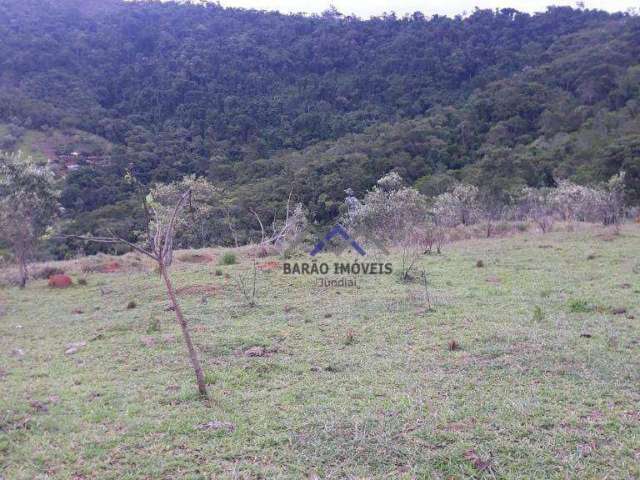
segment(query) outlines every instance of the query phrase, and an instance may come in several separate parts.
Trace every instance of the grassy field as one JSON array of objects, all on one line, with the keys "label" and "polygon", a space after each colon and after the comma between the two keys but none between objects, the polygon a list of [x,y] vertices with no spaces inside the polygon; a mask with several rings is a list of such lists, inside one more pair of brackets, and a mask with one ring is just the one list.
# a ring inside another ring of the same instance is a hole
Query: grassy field
[{"label": "grassy field", "polygon": [[[11,150],[20,151],[27,157],[31,157],[36,164],[45,165],[48,158],[57,161],[58,153],[63,152],[68,154],[74,151],[89,154],[103,154],[110,151],[112,145],[102,137],[77,130],[62,130],[50,129],[46,133],[38,130],[24,129]],[[9,124],[0,123],[0,143],[4,137],[10,134]]]},{"label": "grassy field", "polygon": [[[249,307],[233,281],[252,261],[242,253],[237,265],[177,262],[172,272],[205,367],[211,400],[199,400],[180,336],[157,275],[127,268],[114,273],[72,273],[88,282],[65,290],[50,290],[43,279],[30,284],[26,290],[0,289],[0,476],[6,480],[22,479],[389,478],[640,478],[640,228],[629,226],[617,238],[594,228],[572,233],[530,234],[505,239],[466,241],[449,246],[441,256],[422,256],[419,269],[427,269],[431,310],[420,282],[404,284],[394,275],[358,277],[358,288],[318,289],[309,277],[284,276],[280,268],[259,270],[256,307]],[[77,353],[64,353],[76,342]]]}]

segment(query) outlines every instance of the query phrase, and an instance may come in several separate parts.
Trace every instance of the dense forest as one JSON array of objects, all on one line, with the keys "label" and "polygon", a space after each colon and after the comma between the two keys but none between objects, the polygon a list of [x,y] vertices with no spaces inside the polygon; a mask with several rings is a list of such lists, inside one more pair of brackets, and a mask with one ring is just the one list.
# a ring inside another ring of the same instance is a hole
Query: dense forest
[{"label": "dense forest", "polygon": [[[221,187],[241,230],[258,229],[251,208],[267,219],[292,195],[307,207],[310,220],[320,225],[338,216],[347,188],[361,195],[384,174],[395,171],[424,194],[436,195],[461,180],[503,197],[521,186],[550,186],[563,177],[582,184],[599,183],[624,169],[628,202],[640,203],[640,17],[557,6],[535,16],[507,8],[499,11],[479,10],[467,17],[384,16],[367,20],[342,15],[334,9],[317,16],[292,15],[182,3],[58,0],[3,0],[0,4],[0,149],[38,153],[58,167],[67,232],[100,232],[106,225],[132,237],[142,212],[127,171],[145,185],[178,180],[189,174],[205,177]],[[230,242],[226,232],[220,232],[219,242]]]}]

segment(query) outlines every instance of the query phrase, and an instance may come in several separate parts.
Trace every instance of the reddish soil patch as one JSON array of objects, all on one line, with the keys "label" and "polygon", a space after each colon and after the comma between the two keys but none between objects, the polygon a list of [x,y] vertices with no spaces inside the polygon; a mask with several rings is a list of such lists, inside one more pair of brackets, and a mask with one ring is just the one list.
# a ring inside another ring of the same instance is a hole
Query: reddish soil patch
[{"label": "reddish soil patch", "polygon": [[112,261],[98,267],[97,271],[104,273],[113,273],[118,271],[122,268],[121,267],[120,263],[116,261]]},{"label": "reddish soil patch", "polygon": [[263,270],[261,271],[268,270],[272,270],[280,268],[281,264],[280,262],[276,261],[270,261],[265,263],[257,264],[256,266],[258,270]]},{"label": "reddish soil patch", "polygon": [[444,427],[445,430],[455,432],[467,431],[475,427],[477,422],[475,418],[472,417],[463,421],[455,422],[450,422],[446,425]]},{"label": "reddish soil patch", "polygon": [[49,287],[54,288],[66,288],[72,285],[72,280],[69,276],[61,274],[53,275],[49,278],[48,283]]},{"label": "reddish soil patch", "polygon": [[206,263],[210,263],[214,260],[212,256],[204,254],[186,254],[179,257],[178,258],[179,261],[187,263],[194,263],[199,264]]},{"label": "reddish soil patch", "polygon": [[177,289],[176,292],[177,295],[207,295],[216,296],[214,295],[222,290],[221,287],[213,285],[193,285],[189,286],[183,287]]},{"label": "reddish soil patch", "polygon": [[610,242],[616,240],[618,236],[618,234],[614,231],[606,231],[606,232],[596,235],[596,238],[606,242]]}]

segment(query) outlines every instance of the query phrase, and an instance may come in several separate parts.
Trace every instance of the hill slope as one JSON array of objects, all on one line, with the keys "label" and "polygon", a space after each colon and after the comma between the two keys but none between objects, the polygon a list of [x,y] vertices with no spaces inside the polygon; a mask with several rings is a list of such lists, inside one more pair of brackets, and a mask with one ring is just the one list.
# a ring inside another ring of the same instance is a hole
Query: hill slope
[{"label": "hill slope", "polygon": [[[88,283],[65,290],[50,290],[42,279],[24,289],[0,289],[0,350],[3,354],[0,369],[0,476],[17,480],[42,477],[106,479],[127,478],[461,478],[636,478],[640,473],[640,421],[638,383],[640,379],[640,275],[635,274],[640,228],[628,226],[615,239],[603,240],[600,229],[467,242],[448,246],[440,256],[421,257],[415,268],[428,270],[432,310],[426,304],[424,286],[400,283],[396,276],[360,275],[357,288],[319,289],[309,276],[282,275],[281,269],[257,271],[257,308],[251,308],[233,282],[212,274],[212,264],[183,263],[180,259],[195,252],[178,252],[173,272],[179,298],[190,321],[212,395],[211,403],[198,398],[179,330],[156,275],[136,270],[111,273],[81,273],[82,265],[107,258],[84,259],[58,266]],[[251,272],[253,259],[237,252],[239,264],[219,268],[234,278]],[[461,347],[451,352],[446,345],[454,339]],[[79,345],[77,353],[64,355],[71,344]],[[338,257],[322,254],[322,261],[342,261]],[[476,268],[477,259],[484,259],[485,268]]]},{"label": "hill slope", "polygon": [[[0,122],[20,128],[60,132],[81,130],[105,139],[110,146],[108,166],[88,164],[66,177],[63,203],[81,231],[87,227],[86,218],[103,221],[123,209],[131,194],[121,178],[129,166],[143,182],[170,181],[192,172],[226,184],[226,189],[240,201],[271,213],[291,189],[307,204],[315,221],[332,219],[346,187],[361,191],[392,168],[427,193],[436,193],[454,179],[463,179],[501,192],[522,184],[552,184],[554,176],[570,176],[581,182],[601,181],[622,168],[627,169],[630,200],[640,198],[640,143],[638,119],[640,88],[640,19],[626,15],[552,7],[545,14],[529,15],[506,9],[498,12],[477,11],[468,18],[383,17],[366,21],[333,13],[310,17],[171,3],[144,3],[6,0],[0,8]],[[20,143],[20,139],[3,138],[4,149]]]}]

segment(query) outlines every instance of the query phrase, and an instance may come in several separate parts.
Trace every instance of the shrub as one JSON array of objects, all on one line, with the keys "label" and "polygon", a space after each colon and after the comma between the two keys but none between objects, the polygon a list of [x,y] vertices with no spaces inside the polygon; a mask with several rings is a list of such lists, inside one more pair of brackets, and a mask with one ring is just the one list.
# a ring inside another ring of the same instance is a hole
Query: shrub
[{"label": "shrub", "polygon": [[33,272],[32,277],[35,279],[48,279],[54,275],[63,275],[65,272],[61,269],[56,267],[46,266],[39,270]]},{"label": "shrub", "polygon": [[212,261],[212,257],[208,255],[204,254],[194,253],[187,253],[189,254],[184,254],[178,257],[178,260],[185,263],[207,263]]},{"label": "shrub", "polygon": [[461,184],[457,184],[448,191],[436,197],[433,207],[433,212],[435,216],[437,224],[448,227],[454,227],[458,225],[471,225],[477,222],[481,215],[481,211],[479,199],[479,189],[473,185]]},{"label": "shrub", "polygon": [[209,385],[213,385],[217,383],[219,379],[219,375],[215,372],[205,372],[205,383]]},{"label": "shrub", "polygon": [[354,344],[356,340],[355,336],[355,332],[351,329],[348,329],[345,338],[345,342],[343,343],[348,346]]},{"label": "shrub", "polygon": [[595,307],[587,302],[586,300],[580,299],[574,299],[569,302],[569,310],[573,313],[586,313],[594,311]]},{"label": "shrub", "polygon": [[237,263],[236,255],[234,253],[230,252],[225,252],[227,253],[224,253],[220,260],[220,264],[223,265],[233,265]]},{"label": "shrub", "polygon": [[127,304],[126,308],[129,309],[135,309],[137,307],[137,303],[135,301],[131,301]]},{"label": "shrub", "polygon": [[539,306],[538,305],[534,307],[533,314],[533,320],[537,322],[542,321],[544,318],[544,314],[543,309]]},{"label": "shrub", "polygon": [[82,286],[86,286],[88,283],[86,279],[82,278],[78,279],[78,284]]},{"label": "shrub", "polygon": [[425,223],[427,212],[426,204],[427,199],[416,190],[402,185],[402,179],[397,173],[393,172],[381,178],[373,189],[366,194],[362,202],[351,194],[346,198],[347,214],[343,221],[351,233],[361,237],[368,238],[372,234],[376,240],[383,243],[387,246],[395,246],[405,242],[419,243],[418,227]]},{"label": "shrub", "polygon": [[282,256],[289,256],[300,246],[303,235],[306,230],[308,225],[308,221],[306,213],[302,204],[298,203],[290,214],[289,213],[283,222],[274,221],[274,231],[278,232],[273,239],[273,246],[278,253]]},{"label": "shrub", "polygon": [[537,189],[537,188],[526,187],[522,189],[519,204],[520,215],[524,218],[533,221],[540,229],[542,233],[546,233],[552,230],[554,224],[556,211],[555,204],[555,190],[547,187]]},{"label": "shrub", "polygon": [[[427,199],[414,188],[404,187],[402,179],[397,173],[393,172],[379,179],[374,188],[366,194],[362,202],[352,195],[351,190],[347,191],[346,205],[348,211],[344,222],[351,233],[368,240],[385,252],[384,246],[389,247],[394,246],[399,248],[401,256],[401,268],[399,273],[404,282],[408,280],[419,256],[423,253],[430,250],[438,239],[433,236],[424,235],[423,228],[427,215]],[[438,242],[438,252],[440,247]]]},{"label": "shrub", "polygon": [[154,316],[150,318],[146,333],[149,334],[157,332],[160,332],[161,328],[160,319]]}]

